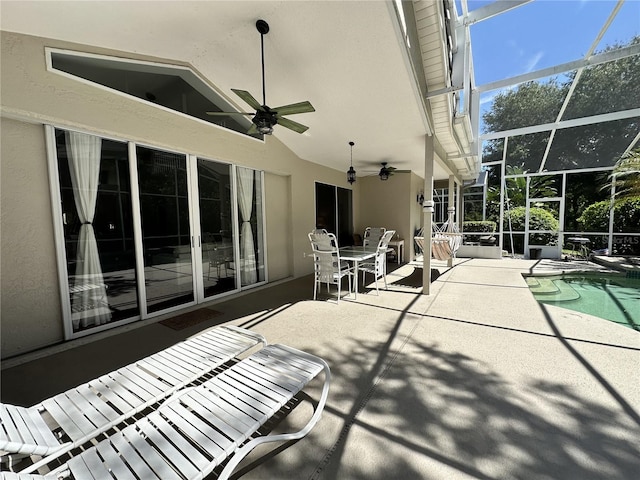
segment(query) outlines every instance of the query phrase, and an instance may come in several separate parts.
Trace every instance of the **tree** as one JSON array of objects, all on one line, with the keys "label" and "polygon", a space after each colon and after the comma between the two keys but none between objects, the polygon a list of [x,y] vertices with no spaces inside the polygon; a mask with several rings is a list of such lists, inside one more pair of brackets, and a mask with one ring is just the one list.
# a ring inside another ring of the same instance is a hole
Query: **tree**
[{"label": "tree", "polygon": [[[566,120],[640,107],[640,54],[584,68],[562,118]],[[612,167],[640,128],[640,120],[635,117],[558,130],[555,136],[545,164],[545,170],[558,170],[594,167]],[[546,82],[528,82],[497,95],[494,99],[493,108],[483,115],[484,131],[503,131],[516,128],[554,122],[576,75],[574,71],[562,77],[555,77]],[[509,137],[507,149],[507,165],[524,165],[526,172],[540,171],[542,157],[546,149],[549,131]],[[483,161],[501,160],[504,147],[504,138],[486,142],[483,148]],[[640,36],[635,36],[626,45],[615,44],[604,49],[604,52],[615,50],[622,46],[640,44]]]},{"label": "tree", "polygon": [[[492,109],[483,115],[484,131],[500,131],[553,122],[561,106],[567,91],[568,87],[558,83],[555,78],[546,83],[542,83],[531,81],[520,85],[514,89],[499,93],[494,99]],[[549,132],[538,133],[509,138],[507,150],[507,163],[515,166],[523,165],[527,171],[537,171],[547,144]],[[504,147],[504,139],[495,139],[485,143],[483,147],[483,162],[502,160]]]},{"label": "tree", "polygon": [[[614,231],[619,233],[624,232],[633,232],[638,230],[640,223],[640,196],[629,196],[619,200],[614,206]],[[590,232],[607,232],[609,229],[609,221],[611,206],[610,201],[601,201],[593,204],[586,208],[578,220],[584,231]]]}]

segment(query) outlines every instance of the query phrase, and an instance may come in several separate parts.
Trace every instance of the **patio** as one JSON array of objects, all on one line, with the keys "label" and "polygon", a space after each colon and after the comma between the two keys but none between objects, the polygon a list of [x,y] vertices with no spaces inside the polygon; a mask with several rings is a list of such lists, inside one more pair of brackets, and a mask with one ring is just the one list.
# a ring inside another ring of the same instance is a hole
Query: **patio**
[{"label": "patio", "polygon": [[[310,276],[253,291],[235,299],[207,305],[212,319],[176,331],[160,323],[125,330],[91,343],[78,341],[51,351],[55,353],[21,364],[5,360],[2,375],[2,401],[28,405],[158,350],[216,324],[231,323],[263,333],[271,343],[284,343],[323,357],[332,368],[333,382],[323,419],[307,437],[295,444],[255,451],[241,467],[242,479],[289,478],[334,479],[413,478],[534,478],[629,479],[640,471],[640,387],[636,373],[640,357],[640,337],[636,331],[563,309],[538,305],[521,275],[537,268],[556,268],[547,261],[459,259],[451,270],[434,261],[440,273],[429,296],[420,295],[421,271],[406,263],[388,274],[389,289],[376,296],[374,289],[338,304],[322,292],[317,302],[312,300],[313,282]],[[317,383],[282,423],[296,423],[310,412],[308,403],[318,397]]]}]

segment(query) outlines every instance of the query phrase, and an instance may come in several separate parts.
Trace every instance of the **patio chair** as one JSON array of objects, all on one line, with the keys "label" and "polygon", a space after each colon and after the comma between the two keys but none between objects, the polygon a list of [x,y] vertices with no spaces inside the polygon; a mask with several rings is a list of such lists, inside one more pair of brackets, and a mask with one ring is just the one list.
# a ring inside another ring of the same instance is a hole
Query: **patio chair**
[{"label": "patio chair", "polygon": [[336,284],[338,290],[337,303],[340,301],[342,277],[349,276],[348,286],[350,295],[351,289],[352,277],[354,273],[354,268],[346,261],[341,261],[337,239],[333,233],[315,233],[311,232],[309,236],[313,252],[314,260],[314,300],[316,300],[318,288],[322,283],[327,283],[327,292],[330,293],[329,284]]},{"label": "patio chair", "polygon": [[232,326],[220,326],[207,331],[150,356],[48,399],[32,407],[23,407],[0,403],[0,450],[12,469],[13,462],[25,456],[36,456],[33,464],[25,468],[24,472],[35,471],[53,456],[57,457],[67,452],[126,420],[171,395],[176,391],[209,374],[227,362],[261,344],[266,345],[265,337],[248,330]]},{"label": "patio chair", "polygon": [[389,242],[395,234],[395,230],[387,230],[380,239],[377,245],[376,254],[373,260],[367,260],[360,263],[357,270],[362,271],[363,285],[365,281],[365,275],[368,273],[373,274],[376,288],[376,293],[379,293],[378,286],[378,279],[382,278],[384,281],[385,289],[387,289],[386,274],[386,260]]},{"label": "patio chair", "polygon": [[[329,367],[325,361],[318,357],[287,346],[274,344],[268,346],[230,367],[215,377],[195,387],[183,389],[168,399],[155,411],[120,430],[112,432],[100,442],[75,456],[46,476],[25,476],[20,479],[45,480],[70,477],[75,480],[96,479],[124,480],[135,479],[203,479],[225,460],[230,459],[216,479],[228,479],[241,460],[257,446],[269,442],[280,442],[296,440],[305,437],[320,419],[328,396],[331,376]],[[321,395],[308,422],[297,432],[265,435],[256,432],[321,372],[325,374]]]},{"label": "patio chair", "polygon": [[386,227],[366,227],[364,234],[363,241],[363,246],[367,247],[368,246],[376,246],[386,231]]}]

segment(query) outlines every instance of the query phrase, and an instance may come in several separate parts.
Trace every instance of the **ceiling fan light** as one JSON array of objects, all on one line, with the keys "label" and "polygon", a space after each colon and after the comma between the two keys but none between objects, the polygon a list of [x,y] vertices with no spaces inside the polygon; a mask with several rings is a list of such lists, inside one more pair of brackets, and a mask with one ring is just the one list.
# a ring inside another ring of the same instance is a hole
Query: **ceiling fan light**
[{"label": "ceiling fan light", "polygon": [[384,181],[388,180],[389,176],[389,175],[388,171],[384,168],[379,172],[379,176],[382,181]]},{"label": "ceiling fan light", "polygon": [[253,123],[256,125],[258,132],[264,135],[268,135],[272,134],[273,130],[273,124],[276,122],[272,122],[272,119],[267,115],[259,114],[263,112],[259,112],[253,119]]},{"label": "ceiling fan light", "polygon": [[354,184],[352,183],[356,182],[356,172],[353,167],[352,165],[349,170],[347,172],[347,182],[350,184]]}]

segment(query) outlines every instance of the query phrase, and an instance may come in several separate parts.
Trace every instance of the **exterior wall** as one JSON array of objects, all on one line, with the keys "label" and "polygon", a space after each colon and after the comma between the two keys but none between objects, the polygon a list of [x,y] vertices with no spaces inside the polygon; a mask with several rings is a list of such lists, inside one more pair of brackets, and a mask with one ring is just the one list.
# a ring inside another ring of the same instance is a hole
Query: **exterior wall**
[{"label": "exterior wall", "polygon": [[355,232],[363,234],[366,226],[379,226],[395,230],[399,236],[405,240],[405,261],[412,258],[413,250],[414,222],[418,221],[414,216],[417,210],[417,203],[415,197],[416,191],[414,183],[418,177],[412,173],[396,173],[385,182],[381,181],[377,175],[359,178],[355,184],[359,184],[359,195],[361,207],[359,218],[355,223]]},{"label": "exterior wall", "polygon": [[63,337],[62,317],[57,274],[56,259],[43,126],[23,123],[3,118],[0,125],[2,134],[1,151],[2,162],[0,216],[1,267],[0,291],[1,347],[3,356],[26,350],[30,350],[61,341]]},{"label": "exterior wall", "polygon": [[290,177],[272,174],[265,174],[265,192],[267,209],[266,214],[266,229],[267,263],[269,281],[274,281],[289,277],[293,274],[293,270],[291,227],[291,198]]},{"label": "exterior wall", "polygon": [[[76,129],[110,138],[134,141],[155,147],[249,167],[266,171],[266,219],[277,226],[267,226],[268,267],[275,279],[312,273],[312,261],[303,254],[309,250],[307,234],[315,225],[314,182],[318,181],[349,188],[344,173],[302,160],[273,135],[261,141],[91,85],[80,82],[46,70],[45,46],[93,53],[141,58],[135,55],[1,31],[2,133],[2,303],[0,312],[2,324],[2,359],[63,341],[62,325],[43,124],[50,124],[61,128]],[[355,201],[354,212],[357,220],[357,205]]]}]

